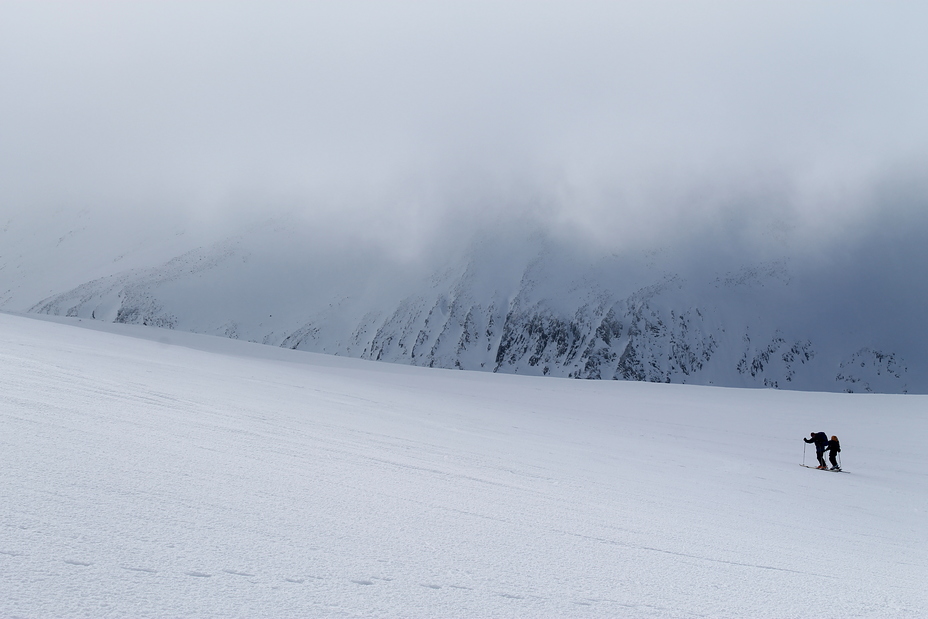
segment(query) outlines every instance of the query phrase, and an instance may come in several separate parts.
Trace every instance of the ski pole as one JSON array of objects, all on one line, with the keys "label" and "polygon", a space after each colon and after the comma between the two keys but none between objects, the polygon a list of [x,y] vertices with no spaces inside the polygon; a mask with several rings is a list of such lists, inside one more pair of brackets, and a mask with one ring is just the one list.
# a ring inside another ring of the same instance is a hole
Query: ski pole
[{"label": "ski pole", "polygon": [[804,442],[803,451],[803,458],[802,465],[805,466],[806,445]]}]

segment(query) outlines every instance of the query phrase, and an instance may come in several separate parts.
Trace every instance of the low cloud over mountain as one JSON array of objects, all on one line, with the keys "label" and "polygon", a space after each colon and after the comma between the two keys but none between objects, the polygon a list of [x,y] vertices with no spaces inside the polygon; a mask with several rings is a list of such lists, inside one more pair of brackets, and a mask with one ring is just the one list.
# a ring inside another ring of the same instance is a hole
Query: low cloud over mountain
[{"label": "low cloud over mountain", "polygon": [[0,308],[160,325],[313,350],[435,366],[568,376],[858,391],[925,391],[926,223],[928,208],[928,86],[919,76],[928,50],[919,28],[928,18],[925,8],[807,5],[552,3],[341,3],[337,5],[143,3],[117,4],[7,4],[0,8],[0,67],[5,79],[0,105]]}]

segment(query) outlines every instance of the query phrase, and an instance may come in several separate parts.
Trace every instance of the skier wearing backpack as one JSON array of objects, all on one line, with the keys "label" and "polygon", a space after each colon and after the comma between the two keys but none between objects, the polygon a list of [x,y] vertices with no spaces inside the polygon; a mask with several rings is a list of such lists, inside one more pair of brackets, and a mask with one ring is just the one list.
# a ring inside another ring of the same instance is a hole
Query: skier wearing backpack
[{"label": "skier wearing backpack", "polygon": [[816,448],[816,456],[819,463],[818,469],[825,469],[827,468],[824,457],[824,452],[829,441],[827,435],[823,432],[810,432],[810,438],[803,439],[805,443],[814,443]]},{"label": "skier wearing backpack", "polygon": [[836,455],[841,451],[839,442],[836,436],[832,436],[825,447],[829,452],[829,459],[832,465],[831,470],[835,470],[840,471],[841,469],[836,460]]}]

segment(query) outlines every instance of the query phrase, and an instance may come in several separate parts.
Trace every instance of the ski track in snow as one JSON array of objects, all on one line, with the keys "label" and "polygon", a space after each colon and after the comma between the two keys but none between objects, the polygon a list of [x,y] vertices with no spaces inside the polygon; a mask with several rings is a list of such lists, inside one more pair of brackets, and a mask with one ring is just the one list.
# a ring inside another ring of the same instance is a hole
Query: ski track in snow
[{"label": "ski track in snow", "polygon": [[[924,396],[858,396],[535,378],[393,366],[302,353],[185,334],[171,334],[178,346],[124,336],[144,331],[113,325],[109,333],[0,314],[0,498],[0,617],[52,617],[435,617],[914,617],[928,614],[928,526],[928,477],[922,439],[928,429]],[[804,454],[800,438],[820,429],[840,436],[851,475],[824,475],[796,466]]]}]

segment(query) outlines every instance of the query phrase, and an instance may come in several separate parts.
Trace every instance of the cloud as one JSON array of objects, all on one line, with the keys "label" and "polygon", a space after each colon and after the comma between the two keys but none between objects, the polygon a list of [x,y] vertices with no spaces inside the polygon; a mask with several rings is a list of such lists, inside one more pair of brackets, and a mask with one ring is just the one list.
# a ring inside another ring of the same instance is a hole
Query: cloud
[{"label": "cloud", "polygon": [[561,234],[585,237],[603,246],[622,247],[724,228],[748,246],[773,226],[824,239],[843,234],[872,208],[873,189],[906,168],[916,175],[928,161],[928,83],[920,78],[928,48],[921,26],[928,21],[928,8],[914,3],[877,6],[839,2],[715,3],[511,2],[360,2],[318,3],[160,2],[4,3],[0,10],[0,72],[5,77],[0,108],[0,207],[8,211],[55,207],[174,211],[197,220],[243,221],[277,209],[291,210],[334,230],[346,228],[381,243],[424,243],[488,221],[528,218]]}]

